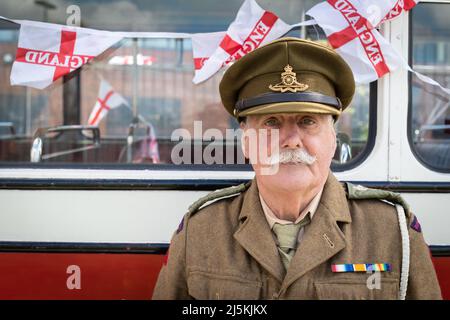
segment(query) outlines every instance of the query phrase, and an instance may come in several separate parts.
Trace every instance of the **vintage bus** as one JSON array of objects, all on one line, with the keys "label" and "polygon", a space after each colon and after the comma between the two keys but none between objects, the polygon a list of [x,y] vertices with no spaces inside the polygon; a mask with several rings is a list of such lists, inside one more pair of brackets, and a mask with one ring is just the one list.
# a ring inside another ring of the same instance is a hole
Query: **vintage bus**
[{"label": "vintage bus", "polygon": [[[240,140],[234,135],[226,135],[226,130],[238,128],[238,123],[226,113],[221,105],[218,88],[223,71],[198,86],[192,83],[194,66],[191,40],[187,38],[124,39],[78,70],[66,75],[44,90],[38,90],[23,86],[11,86],[9,78],[16,53],[19,25],[0,19],[0,299],[150,299],[154,286],[172,235],[190,204],[210,191],[247,181],[253,177],[251,165],[240,162]],[[450,300],[450,97],[437,88],[427,85],[405,70],[398,70],[370,84],[359,85],[351,106],[336,123],[338,145],[332,167],[339,180],[399,192],[409,203],[419,219],[432,255],[444,297]],[[70,2],[80,8],[81,26],[116,31],[213,32],[226,30],[241,5],[242,0],[218,1],[121,1],[80,0]],[[414,9],[381,26],[380,31],[415,70],[432,78],[449,88],[450,81],[450,1],[421,1]],[[11,0],[0,2],[0,16],[64,24],[70,13],[66,0],[55,0],[18,2]],[[97,126],[88,126],[88,118],[98,98],[99,86],[105,80],[129,102],[130,107],[122,106],[110,110]],[[305,12],[320,0],[258,0],[262,7],[275,13],[287,23],[295,23],[305,19]],[[182,143],[188,150],[214,148],[214,163],[203,160],[178,163],[173,159],[173,150]],[[316,25],[292,29],[288,35],[326,42],[323,31]],[[208,129],[218,129],[223,138],[206,134]],[[233,161],[224,161],[230,152]],[[174,139],[177,128],[182,134]],[[194,132],[200,122],[200,134]]]}]

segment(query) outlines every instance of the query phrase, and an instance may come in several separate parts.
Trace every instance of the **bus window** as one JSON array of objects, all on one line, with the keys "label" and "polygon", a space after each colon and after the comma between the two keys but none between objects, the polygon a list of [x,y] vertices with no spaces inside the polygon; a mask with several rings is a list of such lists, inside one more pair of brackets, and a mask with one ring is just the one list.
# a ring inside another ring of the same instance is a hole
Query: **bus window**
[{"label": "bus window", "polygon": [[[411,147],[417,158],[427,167],[433,170],[443,172],[450,172],[450,97],[437,88],[420,81],[415,75],[410,75],[409,127],[408,132]],[[450,3],[419,3],[411,12],[411,36],[410,40],[412,65],[413,69],[436,80],[445,87],[450,87],[450,20]]]},{"label": "bus window", "polygon": [[[242,160],[240,139],[226,130],[239,128],[237,121],[226,113],[220,101],[218,87],[224,71],[219,72],[207,81],[196,86],[192,82],[194,66],[191,39],[124,39],[86,65],[43,90],[10,85],[9,77],[17,46],[18,26],[5,21],[0,21],[0,127],[0,166],[7,167],[11,165],[56,167],[67,164],[78,167],[97,165],[106,167],[167,164],[169,169],[175,164],[211,165],[203,158],[198,162],[194,159],[195,147],[200,146],[201,150],[212,149],[213,164],[231,164],[227,168],[250,168]],[[174,1],[112,1],[107,4],[99,0],[71,2],[81,8],[81,25],[85,27],[117,31],[211,32],[226,30],[243,1],[212,1],[206,2]],[[375,118],[369,110],[375,110],[374,85],[359,85],[352,106],[341,117],[336,125],[338,147],[332,169],[341,170],[354,166],[369,153],[374,138]],[[17,11],[13,0],[5,0],[0,3],[2,15],[14,18],[63,23],[66,18],[66,9],[42,7],[36,2],[26,3]],[[105,81],[130,104],[111,109],[94,130],[88,124],[88,120],[99,97],[99,86]],[[319,1],[279,1],[259,0],[258,5],[275,13],[287,23],[296,23],[305,18],[305,12]],[[316,25],[290,31],[288,35],[326,42],[325,34]],[[207,135],[207,129],[216,129],[213,137]],[[173,152],[178,147],[181,152]]]},{"label": "bus window", "polygon": [[348,170],[364,160],[366,156],[370,153],[375,142],[376,116],[376,106],[377,102],[376,95],[376,88],[377,82],[370,83],[372,84],[357,85],[355,95],[350,106],[346,111],[342,113],[335,126],[337,138],[337,146],[332,165],[333,171],[339,171]]}]

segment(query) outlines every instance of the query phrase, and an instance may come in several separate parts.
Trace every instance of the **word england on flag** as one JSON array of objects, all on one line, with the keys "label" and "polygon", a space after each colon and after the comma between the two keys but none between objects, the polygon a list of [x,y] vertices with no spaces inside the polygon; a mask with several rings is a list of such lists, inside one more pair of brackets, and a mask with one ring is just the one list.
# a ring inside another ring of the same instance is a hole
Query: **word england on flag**
[{"label": "word england on flag", "polygon": [[203,58],[201,68],[195,70],[195,74],[193,82],[197,84],[206,80],[217,72],[223,66],[240,59],[246,54],[250,52],[264,44],[279,38],[290,30],[292,26],[285,23],[273,13],[263,9],[253,0],[246,0],[241,7],[235,19],[230,25],[226,33],[217,45],[219,36],[212,35],[213,41],[209,42],[209,46],[205,41],[201,50],[195,47],[199,48],[199,41],[203,40],[200,37],[193,41],[194,52],[208,53],[213,49],[212,54],[208,57],[196,57],[194,54],[194,62],[196,58]]},{"label": "word england on flag", "polygon": [[[340,11],[351,15],[352,11],[355,10],[366,19],[367,25],[368,29],[372,29],[387,21],[395,18],[405,11],[412,9],[417,4],[418,0],[341,0],[327,0],[327,2]],[[357,23],[358,18],[355,15],[353,23]]]},{"label": "word england on flag", "polygon": [[[420,0],[388,0],[384,1],[378,1],[377,0],[376,5],[389,6],[390,9],[388,10],[387,14],[384,15],[382,20],[380,21],[376,21],[375,20],[374,25],[378,25],[386,21],[391,20],[399,16],[402,12],[411,10],[419,1]],[[372,2],[371,6],[373,6],[373,0],[365,0],[368,1],[372,1]],[[384,11],[381,12],[384,13]]]},{"label": "word england on flag", "polygon": [[85,64],[114,44],[119,41],[121,37],[92,34],[87,29],[68,27],[60,25],[40,23],[22,22],[20,29],[16,58],[13,64],[11,72],[10,79],[12,85],[23,85],[39,89],[44,89],[56,80],[78,68]]},{"label": "word england on flag", "polygon": [[[373,26],[366,15],[363,14],[365,10],[358,1],[342,0],[328,0],[317,5],[310,9],[307,14],[313,17],[324,31],[331,46],[339,53],[352,69],[356,83],[368,83],[374,81],[388,73],[394,71],[403,65],[402,59],[393,48]],[[385,8],[383,12],[388,13],[391,8]],[[381,21],[381,18],[373,22]]]}]

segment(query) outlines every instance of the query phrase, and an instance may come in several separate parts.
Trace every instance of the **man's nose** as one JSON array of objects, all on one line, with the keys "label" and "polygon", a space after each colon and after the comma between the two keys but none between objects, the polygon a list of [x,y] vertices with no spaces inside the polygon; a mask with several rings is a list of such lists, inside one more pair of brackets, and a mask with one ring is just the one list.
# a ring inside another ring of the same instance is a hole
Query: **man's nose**
[{"label": "man's nose", "polygon": [[281,148],[286,148],[290,149],[301,148],[303,147],[302,138],[302,134],[297,125],[286,125],[281,128],[280,127],[280,132]]}]

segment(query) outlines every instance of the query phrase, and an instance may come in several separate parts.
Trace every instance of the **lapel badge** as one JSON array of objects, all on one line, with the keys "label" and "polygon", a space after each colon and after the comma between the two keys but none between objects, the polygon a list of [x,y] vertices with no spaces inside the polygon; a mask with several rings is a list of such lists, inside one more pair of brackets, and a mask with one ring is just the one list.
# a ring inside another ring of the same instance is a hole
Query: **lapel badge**
[{"label": "lapel badge", "polygon": [[277,84],[273,85],[269,85],[269,89],[283,93],[288,91],[292,92],[303,91],[307,90],[310,87],[306,84],[300,83],[297,81],[296,74],[297,73],[293,72],[293,69],[289,64],[285,66],[284,70],[285,71],[281,73],[281,82]]},{"label": "lapel badge", "polygon": [[381,272],[388,272],[392,271],[391,264],[385,263],[369,263],[365,264],[363,263],[361,264],[332,264],[331,268],[333,273],[348,272],[372,272],[376,271]]}]

